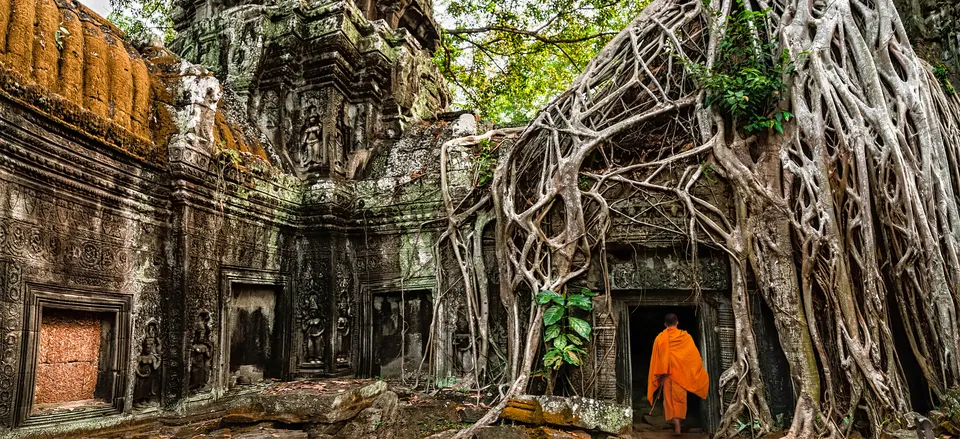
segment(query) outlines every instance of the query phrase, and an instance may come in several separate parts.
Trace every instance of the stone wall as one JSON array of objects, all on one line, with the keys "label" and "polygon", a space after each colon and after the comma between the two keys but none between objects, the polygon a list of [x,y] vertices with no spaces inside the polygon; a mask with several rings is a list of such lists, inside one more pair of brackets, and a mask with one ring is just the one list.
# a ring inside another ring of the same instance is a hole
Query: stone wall
[{"label": "stone wall", "polygon": [[911,41],[919,55],[933,65],[944,64],[951,74],[951,81],[955,87],[960,85],[960,5],[951,0],[896,0],[895,4]]}]

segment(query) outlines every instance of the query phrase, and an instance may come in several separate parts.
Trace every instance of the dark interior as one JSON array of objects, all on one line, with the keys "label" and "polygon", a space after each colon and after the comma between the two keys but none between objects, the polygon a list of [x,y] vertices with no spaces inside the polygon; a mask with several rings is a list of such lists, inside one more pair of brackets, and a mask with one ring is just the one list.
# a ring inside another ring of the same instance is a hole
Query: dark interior
[{"label": "dark interior", "polygon": [[[664,318],[667,313],[677,314],[679,323],[678,328],[689,332],[703,356],[698,321],[694,307],[690,306],[637,306],[630,309],[630,333],[633,392],[632,400],[634,408],[638,415],[644,415],[649,413],[651,408],[647,400],[647,384],[650,362],[655,338],[665,329]],[[699,418],[702,400],[694,394],[688,394],[688,404],[687,417],[683,424],[685,428],[694,427],[701,427]],[[662,401],[657,401],[656,406],[662,409]],[[658,410],[654,413],[660,413],[662,418],[662,410]]]},{"label": "dark interior", "polygon": [[277,323],[277,295],[276,288],[272,286],[248,285],[233,285],[234,299],[232,303],[230,333],[230,373],[237,373],[242,366],[252,366],[259,371],[263,371],[263,379],[280,378],[282,365],[281,358],[280,333]]},{"label": "dark interior", "polygon": [[432,306],[429,291],[418,291],[394,292],[375,295],[373,299],[373,351],[374,359],[372,372],[374,376],[399,377],[402,370],[408,372],[416,370],[426,350],[432,316]]}]

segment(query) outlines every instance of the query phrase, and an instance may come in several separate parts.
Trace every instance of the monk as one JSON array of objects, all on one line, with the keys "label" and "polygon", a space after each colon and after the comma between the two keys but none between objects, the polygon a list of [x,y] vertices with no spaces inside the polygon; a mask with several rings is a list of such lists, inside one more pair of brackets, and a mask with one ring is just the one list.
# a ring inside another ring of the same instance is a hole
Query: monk
[{"label": "monk", "polygon": [[670,313],[665,316],[664,324],[666,328],[655,338],[648,379],[648,401],[655,406],[655,397],[657,389],[662,387],[665,419],[673,423],[675,434],[681,434],[681,420],[686,419],[687,405],[687,391],[691,392],[702,398],[706,398],[709,386],[709,377],[703,366],[703,362],[691,336],[686,331],[678,329],[678,319],[676,314]]}]

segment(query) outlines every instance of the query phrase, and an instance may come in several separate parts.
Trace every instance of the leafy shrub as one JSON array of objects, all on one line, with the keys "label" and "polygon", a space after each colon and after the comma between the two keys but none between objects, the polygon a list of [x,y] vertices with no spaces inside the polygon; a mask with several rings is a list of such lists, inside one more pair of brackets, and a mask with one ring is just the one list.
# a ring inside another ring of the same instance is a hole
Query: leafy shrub
[{"label": "leafy shrub", "polygon": [[707,90],[706,105],[713,106],[724,115],[732,119],[735,125],[747,133],[758,133],[771,128],[782,134],[782,123],[794,117],[790,112],[776,108],[786,89],[783,78],[793,72],[795,68],[786,49],[780,50],[778,40],[773,36],[768,40],[758,39],[755,35],[766,27],[766,17],[770,10],[752,11],[743,8],[742,3],[737,11],[726,17],[726,32],[719,43],[715,63],[710,67],[696,63],[688,64],[693,76]]},{"label": "leafy shrub", "polygon": [[941,84],[944,88],[947,94],[951,95],[956,93],[956,90],[952,84],[949,79],[949,71],[944,64],[941,63],[936,66],[933,69],[934,76],[939,80]]},{"label": "leafy shrub", "polygon": [[547,349],[543,357],[543,363],[545,367],[557,370],[564,364],[569,364],[575,366],[580,366],[584,363],[581,355],[588,353],[581,348],[591,338],[592,328],[589,322],[573,315],[577,310],[592,311],[592,303],[590,297],[595,297],[596,293],[588,289],[582,289],[580,293],[568,295],[546,290],[540,292],[535,296],[540,305],[553,304],[543,313],[544,331],[544,339]]},{"label": "leafy shrub", "polygon": [[476,160],[475,187],[482,188],[487,186],[492,182],[495,169],[496,169],[498,157],[497,150],[499,145],[487,139],[483,139],[478,144],[478,150],[474,155]]}]

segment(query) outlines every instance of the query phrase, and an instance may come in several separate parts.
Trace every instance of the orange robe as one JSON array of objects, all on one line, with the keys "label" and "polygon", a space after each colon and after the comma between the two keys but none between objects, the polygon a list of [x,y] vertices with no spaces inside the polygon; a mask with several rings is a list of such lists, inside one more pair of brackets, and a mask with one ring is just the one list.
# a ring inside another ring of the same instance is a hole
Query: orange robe
[{"label": "orange robe", "polygon": [[675,418],[685,419],[687,406],[687,391],[691,392],[702,398],[706,398],[709,387],[709,377],[703,366],[702,359],[691,336],[685,331],[670,327],[661,332],[656,338],[651,359],[648,381],[648,401],[653,405],[656,392],[662,382],[663,388],[664,412],[666,420],[670,421]]}]

